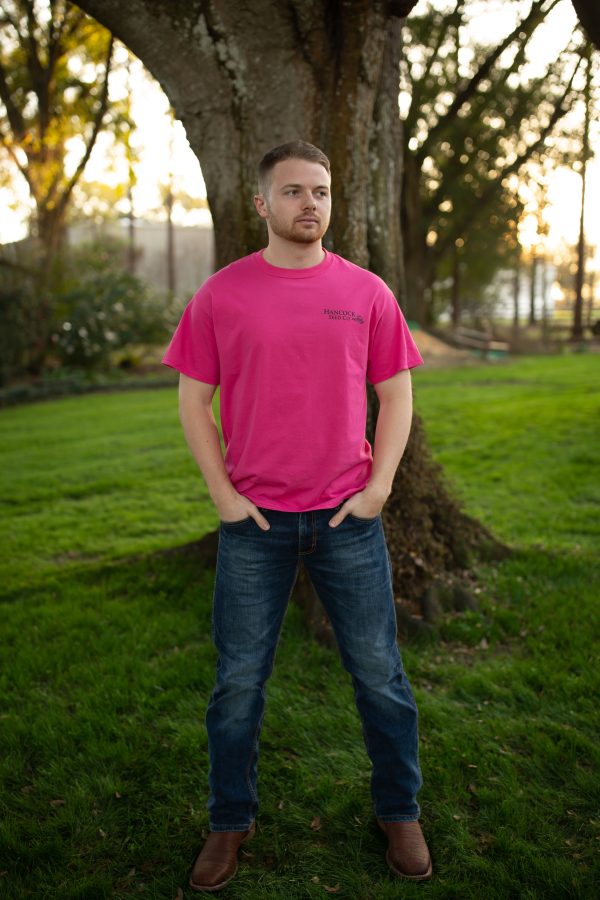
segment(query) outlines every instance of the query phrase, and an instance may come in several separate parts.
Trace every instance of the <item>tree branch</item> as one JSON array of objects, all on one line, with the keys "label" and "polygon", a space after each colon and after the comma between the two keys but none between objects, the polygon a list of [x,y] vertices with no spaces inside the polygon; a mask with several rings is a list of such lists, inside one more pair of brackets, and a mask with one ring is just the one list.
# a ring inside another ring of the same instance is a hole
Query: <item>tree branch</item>
[{"label": "tree branch", "polygon": [[25,125],[20,111],[13,102],[5,71],[0,61],[0,97],[6,109],[9,122],[14,134],[21,138],[25,130]]},{"label": "tree branch", "polygon": [[17,156],[11,143],[0,127],[0,141],[5,148],[19,171],[23,176],[27,182],[27,183],[33,196],[33,186],[28,173],[27,167],[22,165]]},{"label": "tree branch", "polygon": [[75,171],[57,204],[57,212],[62,212],[66,207],[72,192],[77,182],[81,176],[88,161],[102,125],[102,122],[108,106],[108,85],[111,66],[114,43],[114,36],[111,32],[110,36],[108,50],[106,56],[104,81],[102,88],[99,107],[95,117],[93,129],[84,154]]},{"label": "tree branch", "polygon": [[430,147],[434,140],[438,140],[440,136],[452,123],[459,110],[470,100],[481,83],[489,74],[495,64],[505,50],[518,39],[522,45],[540,23],[560,0],[550,0],[550,4],[546,10],[542,8],[546,0],[535,0],[527,17],[516,25],[514,30],[488,55],[472,78],[457,93],[446,113],[438,119],[436,123],[429,131],[427,137],[417,152],[417,160],[420,166],[430,151]]},{"label": "tree branch", "polygon": [[584,57],[580,57],[575,67],[563,94],[557,103],[547,124],[542,130],[536,140],[519,156],[509,165],[502,169],[499,175],[486,189],[473,208],[469,207],[468,212],[457,220],[452,232],[448,234],[432,248],[431,253],[432,257],[437,264],[457,237],[462,237],[467,225],[475,219],[480,217],[494,197],[504,180],[518,170],[541,146],[558,121],[567,113],[569,108],[566,104],[567,99],[572,89],[572,84]]},{"label": "tree branch", "polygon": [[405,131],[405,138],[407,141],[411,133],[415,118],[420,106],[420,100],[422,92],[422,88],[426,81],[430,73],[432,65],[437,56],[444,37],[447,32],[447,24],[448,20],[456,16],[459,12],[464,3],[464,0],[457,0],[455,9],[448,16],[444,16],[440,25],[435,45],[427,60],[425,70],[421,78],[417,81],[413,81],[413,92],[409,111],[406,118]]}]

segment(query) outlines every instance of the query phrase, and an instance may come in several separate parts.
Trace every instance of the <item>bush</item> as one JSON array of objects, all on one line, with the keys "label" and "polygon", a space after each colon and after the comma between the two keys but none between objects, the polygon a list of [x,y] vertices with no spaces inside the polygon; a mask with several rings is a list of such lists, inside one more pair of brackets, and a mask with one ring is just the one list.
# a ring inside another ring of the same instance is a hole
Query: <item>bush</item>
[{"label": "bush", "polygon": [[52,298],[38,285],[39,259],[32,247],[23,247],[16,251],[16,244],[9,247],[10,257],[6,252],[0,261],[0,386],[16,375],[39,370],[45,355],[52,326],[51,315]]},{"label": "bush", "polygon": [[55,327],[50,339],[53,354],[62,365],[88,369],[109,367],[112,352],[133,343],[156,344],[168,337],[166,304],[150,291],[145,284],[125,270],[120,264],[122,253],[120,244],[113,241],[86,245],[71,252],[62,273],[61,284],[55,294]]},{"label": "bush", "polygon": [[25,375],[41,375],[45,370],[62,366],[87,370],[109,368],[113,351],[120,351],[132,344],[158,344],[166,341],[171,331],[174,312],[173,306],[155,294],[141,281],[126,271],[123,265],[123,243],[111,238],[76,247],[66,247],[49,267],[43,264],[39,248],[28,240],[11,246],[11,257],[2,259],[2,284],[0,291],[0,385]]}]

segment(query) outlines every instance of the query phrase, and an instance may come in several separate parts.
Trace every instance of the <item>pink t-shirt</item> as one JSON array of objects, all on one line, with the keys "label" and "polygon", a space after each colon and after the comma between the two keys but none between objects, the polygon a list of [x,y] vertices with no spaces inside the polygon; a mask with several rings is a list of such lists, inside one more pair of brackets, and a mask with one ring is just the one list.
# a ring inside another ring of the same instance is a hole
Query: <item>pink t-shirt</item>
[{"label": "pink t-shirt", "polygon": [[424,363],[393,294],[379,277],[329,251],[321,263],[310,268],[288,269],[268,264],[260,251],[237,260],[211,276],[188,303],[162,362],[193,378],[220,387],[220,406],[226,470],[235,489],[260,507],[293,512],[332,507],[367,486],[372,468],[372,447],[365,437],[367,404],[366,381],[376,383]]}]

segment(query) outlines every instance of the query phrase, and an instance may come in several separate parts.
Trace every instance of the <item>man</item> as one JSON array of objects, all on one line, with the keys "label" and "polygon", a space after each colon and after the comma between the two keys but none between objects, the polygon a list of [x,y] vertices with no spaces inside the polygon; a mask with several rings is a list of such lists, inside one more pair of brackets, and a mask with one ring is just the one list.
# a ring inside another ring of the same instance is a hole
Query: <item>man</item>
[{"label": "man", "polygon": [[[210,277],[189,302],[162,362],[180,370],[180,415],[186,439],[202,473],[221,521],[213,603],[213,638],[219,654],[215,684],[206,715],[210,765],[210,833],[190,875],[190,887],[196,891],[217,892],[236,874],[238,845],[253,836],[258,805],[256,784],[258,745],[265,704],[264,686],[271,672],[282,620],[302,560],[334,627],[343,664],[351,674],[372,770],[371,790],[378,825],[388,838],[387,863],[396,875],[419,881],[431,877],[431,860],[418,821],[420,810],[415,797],[423,784],[418,759],[417,709],[397,646],[390,559],[380,516],[408,438],[412,416],[410,368],[423,363],[394,296],[380,278],[321,247],[331,213],[330,163],[321,150],[303,141],[293,141],[270,150],[261,161],[255,208],[268,227],[268,246],[227,266]],[[366,379],[374,385],[380,404],[373,451],[366,439]],[[223,458],[211,402],[218,384],[225,454]]]}]

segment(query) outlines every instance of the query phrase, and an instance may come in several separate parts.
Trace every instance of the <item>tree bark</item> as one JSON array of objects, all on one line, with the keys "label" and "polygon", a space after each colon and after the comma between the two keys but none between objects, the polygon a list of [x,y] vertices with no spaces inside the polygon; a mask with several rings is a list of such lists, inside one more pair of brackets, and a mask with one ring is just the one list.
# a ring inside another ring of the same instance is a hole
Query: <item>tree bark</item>
[{"label": "tree bark", "polygon": [[579,19],[585,30],[589,38],[599,50],[600,48],[600,5],[597,0],[572,0],[575,9]]},{"label": "tree bark", "polygon": [[[266,232],[252,205],[258,160],[269,147],[299,137],[321,146],[332,162],[333,219],[325,243],[332,250],[382,276],[406,306],[406,295],[399,211],[402,176],[402,140],[398,106],[401,19],[417,0],[393,3],[382,0],[284,0],[253,0],[252,4],[209,0],[176,0],[170,3],[147,0],[82,0],[81,7],[111,29],[144,63],[162,85],[201,164],[215,230],[217,268],[266,244]],[[428,579],[436,568],[463,564],[466,544],[480,529],[459,512],[441,480],[441,471],[428,454],[421,425],[415,415],[411,437],[383,517],[389,536],[395,577],[414,576],[411,554],[425,562]],[[372,443],[378,406],[375,391],[368,387],[367,437]],[[423,589],[422,576],[403,586],[406,594]]]},{"label": "tree bark", "polygon": [[457,329],[460,325],[462,316],[461,301],[460,270],[460,260],[459,249],[456,242],[453,249],[453,266],[452,289],[452,326]]},{"label": "tree bark", "polygon": [[537,283],[538,262],[537,249],[534,245],[532,252],[530,270],[530,298],[528,324],[531,325],[535,325],[536,321],[535,303]]}]

